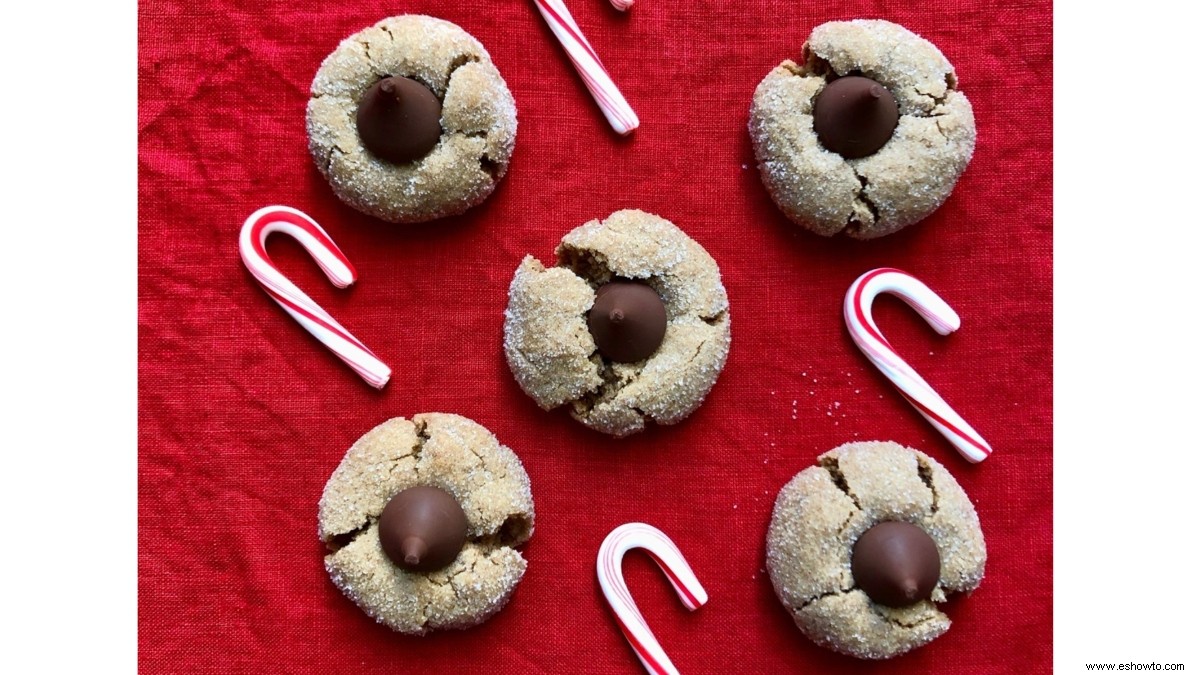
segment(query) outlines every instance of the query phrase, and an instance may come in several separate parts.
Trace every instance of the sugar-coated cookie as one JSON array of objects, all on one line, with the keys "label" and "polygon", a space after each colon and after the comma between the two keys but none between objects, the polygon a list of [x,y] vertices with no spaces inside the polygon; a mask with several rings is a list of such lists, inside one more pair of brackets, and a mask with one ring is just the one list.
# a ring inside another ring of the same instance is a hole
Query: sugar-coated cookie
[{"label": "sugar-coated cookie", "polygon": [[841,233],[860,239],[879,238],[922,220],[945,202],[973,155],[976,131],[972,107],[958,87],[954,67],[934,45],[901,26],[882,20],[833,21],[815,27],[803,49],[803,63],[784,60],[757,86],[750,109],[749,129],[762,180],[775,203],[790,219],[819,234],[829,236]]},{"label": "sugar-coated cookie", "polygon": [[315,164],[340,199],[359,211],[390,222],[419,222],[462,212],[486,199],[506,172],[515,144],[517,121],[514,99],[482,44],[455,24],[428,16],[404,15],[386,19],[343,40],[321,65],[312,84],[307,110],[308,145]]},{"label": "sugar-coated cookie", "polygon": [[471,627],[489,618],[504,606],[526,570],[526,561],[515,548],[530,539],[534,526],[534,508],[528,477],[518,457],[481,425],[458,415],[435,413],[388,420],[366,433],[351,447],[327,483],[319,503],[319,535],[330,551],[324,563],[335,585],[369,615],[400,633],[421,634],[434,629]]},{"label": "sugar-coated cookie", "polygon": [[945,601],[948,593],[973,591],[982,581],[987,553],[977,514],[967,495],[941,464],[924,454],[889,441],[847,443],[818,457],[818,465],[802,471],[783,487],[777,498],[767,536],[767,568],[777,595],[804,635],[826,648],[865,659],[887,659],[926,644],[950,629],[950,620],[934,604]]},{"label": "sugar-coated cookie", "polygon": [[573,416],[587,427],[620,437],[642,430],[648,419],[663,425],[681,422],[701,404],[724,366],[730,345],[728,299],[713,257],[675,225],[655,215],[636,210],[624,210],[580,226],[565,235],[556,250],[558,266],[547,268],[530,255],[521,262],[511,283],[504,325],[504,349],[509,367],[523,390],[545,410],[569,404]]}]

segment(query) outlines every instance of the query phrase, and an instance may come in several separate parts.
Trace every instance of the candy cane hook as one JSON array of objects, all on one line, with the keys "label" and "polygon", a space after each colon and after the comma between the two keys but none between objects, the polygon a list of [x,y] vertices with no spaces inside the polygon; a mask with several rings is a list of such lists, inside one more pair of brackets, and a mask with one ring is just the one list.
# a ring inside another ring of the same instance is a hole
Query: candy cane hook
[{"label": "candy cane hook", "polygon": [[871,314],[871,306],[876,296],[884,292],[896,295],[920,314],[931,327],[941,335],[947,335],[958,329],[961,323],[958,314],[925,284],[901,270],[890,268],[879,268],[863,274],[849,288],[844,301],[844,316],[851,338],[872,363],[883,372],[906,399],[970,462],[979,463],[992,453],[990,445],[945,402],[919,374],[900,357],[878,329]]},{"label": "candy cane hook", "polygon": [[634,3],[634,0],[610,0],[610,4],[616,9],[623,12],[628,10]]},{"label": "candy cane hook", "polygon": [[621,630],[647,671],[655,675],[678,675],[678,671],[653,635],[633,600],[625,583],[621,567],[625,552],[635,548],[644,549],[669,579],[681,601],[690,610],[694,611],[707,602],[708,595],[674,543],[657,528],[643,523],[627,523],[616,528],[605,538],[598,552],[596,568],[601,587]]},{"label": "candy cane hook", "polygon": [[265,244],[267,237],[274,232],[286,234],[297,240],[314,259],[332,283],[339,288],[346,288],[356,281],[357,275],[349,261],[324,230],[311,218],[299,210],[285,206],[269,206],[260,209],[249,216],[243,225],[239,239],[239,251],[244,264],[270,297],[373,387],[381,388],[390,380],[391,369],[278,270],[267,254]]}]

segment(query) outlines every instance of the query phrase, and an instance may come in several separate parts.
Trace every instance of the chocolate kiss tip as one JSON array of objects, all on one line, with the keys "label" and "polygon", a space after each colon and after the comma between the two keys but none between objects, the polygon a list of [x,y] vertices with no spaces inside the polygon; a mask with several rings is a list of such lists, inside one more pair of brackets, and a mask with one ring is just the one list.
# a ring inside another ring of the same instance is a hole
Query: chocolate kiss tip
[{"label": "chocolate kiss tip", "polygon": [[868,90],[869,96],[874,99],[878,99],[883,97],[884,93],[884,88],[878,84],[873,84]]},{"label": "chocolate kiss tip", "polygon": [[407,537],[402,544],[402,550],[405,562],[411,565],[419,565],[421,561],[428,549],[427,545],[422,539],[415,537]]},{"label": "chocolate kiss tip", "polygon": [[386,79],[381,82],[380,86],[380,90],[386,93],[391,94],[396,93],[396,86],[394,82],[390,79]]},{"label": "chocolate kiss tip", "polygon": [[625,318],[624,312],[620,309],[614,309],[610,312],[609,317],[610,321],[618,324],[623,322]]}]

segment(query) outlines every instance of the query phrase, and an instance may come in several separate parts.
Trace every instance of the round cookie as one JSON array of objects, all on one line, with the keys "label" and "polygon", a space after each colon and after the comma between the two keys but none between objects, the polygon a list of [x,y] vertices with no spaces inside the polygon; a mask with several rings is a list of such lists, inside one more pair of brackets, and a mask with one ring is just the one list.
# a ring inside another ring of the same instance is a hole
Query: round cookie
[{"label": "round cookie", "polygon": [[[803,48],[804,64],[786,60],[764,77],[754,93],[748,126],[763,183],[777,205],[790,219],[825,237],[843,233],[862,240],[888,235],[925,218],[945,202],[972,157],[977,134],[971,104],[959,90],[953,66],[934,45],[901,26],[880,19],[822,23],[814,29]],[[884,86],[900,112],[891,136],[878,150],[860,158],[849,159],[824,147],[814,127],[814,107],[828,84],[844,76],[865,76]]]},{"label": "round cookie", "polygon": [[[460,213],[486,200],[506,172],[515,144],[517,123],[514,99],[481,43],[456,25],[430,16],[406,15],[388,18],[343,40],[323,62],[313,81],[306,114],[309,148],[315,163],[340,199],[357,210],[390,222],[419,222]],[[428,88],[441,103],[441,135],[432,149],[421,158],[399,164],[386,160],[367,149],[359,133],[358,104],[377,82],[390,77],[408,78]]]},{"label": "round cookie", "polygon": [[[928,643],[948,630],[951,622],[934,604],[945,601],[947,593],[973,591],[982,581],[987,553],[977,514],[964,491],[942,465],[921,452],[887,441],[847,443],[818,457],[818,465],[802,471],[783,487],[777,498],[767,536],[767,568],[777,595],[805,636],[827,648],[864,659],[887,659]],[[852,567],[856,546],[864,534],[880,523],[909,523],[922,529],[934,541],[940,558],[940,568],[929,596],[907,606],[893,607],[872,600],[853,576]]]},{"label": "round cookie", "polygon": [[[528,564],[515,548],[528,540],[534,529],[534,511],[528,476],[516,455],[479,424],[458,415],[435,413],[390,419],[371,430],[354,443],[327,482],[319,503],[319,536],[329,549],[324,564],[335,585],[367,614],[401,633],[422,634],[434,629],[471,627],[489,618],[506,604]],[[445,491],[457,501],[466,517],[466,543],[450,565],[428,572],[413,571],[394,563],[382,546],[379,530],[380,517],[394,497],[415,486],[428,486]]]},{"label": "round cookie", "polygon": [[[504,327],[504,349],[509,366],[521,388],[545,410],[569,404],[572,416],[588,427],[619,437],[641,431],[648,420],[667,425],[682,421],[700,405],[724,367],[730,346],[728,300],[716,263],[703,248],[668,220],[637,210],[621,210],[602,221],[594,220],[568,232],[556,249],[558,267],[547,268],[531,256],[526,256],[516,271],[510,287]],[[650,286],[660,298],[667,322],[659,342],[651,345],[649,357],[630,362],[619,362],[605,356],[589,328],[589,314],[602,287],[631,281]]]}]

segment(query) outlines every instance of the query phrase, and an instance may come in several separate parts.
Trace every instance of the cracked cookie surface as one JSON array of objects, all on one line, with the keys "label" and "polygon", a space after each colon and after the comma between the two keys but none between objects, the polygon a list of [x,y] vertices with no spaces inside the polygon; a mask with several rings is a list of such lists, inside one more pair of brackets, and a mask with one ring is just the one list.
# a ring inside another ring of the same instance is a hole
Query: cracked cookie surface
[{"label": "cracked cookie surface", "polygon": [[[816,643],[839,652],[866,659],[888,659],[932,641],[950,628],[950,620],[934,604],[945,601],[948,593],[973,591],[983,579],[986,549],[978,517],[967,495],[943,466],[925,454],[888,441],[848,443],[820,456],[818,465],[801,471],[779,492],[767,536],[767,568],[777,595],[802,632]],[[907,607],[893,608],[874,603],[855,583],[851,570],[852,549],[859,537],[871,527],[883,521],[903,521],[922,527],[937,545],[941,561],[940,578],[930,598]]]},{"label": "cracked cookie surface", "polygon": [[[762,180],[775,203],[790,219],[825,237],[843,233],[855,238],[870,239],[890,234],[925,218],[945,202],[973,155],[976,131],[971,104],[959,90],[953,66],[933,44],[900,26],[880,19],[822,23],[814,29],[803,49],[804,64],[786,60],[766,76],[754,93],[748,125]],[[822,146],[813,127],[813,103],[830,79],[851,74],[865,75],[885,86],[895,96],[901,116],[892,137],[878,152],[859,159],[846,159]]]},{"label": "cracked cookie surface", "polygon": [[[401,633],[421,634],[434,629],[471,627],[488,619],[505,605],[526,570],[526,561],[515,548],[530,539],[534,528],[534,511],[528,476],[516,455],[479,424],[458,415],[434,413],[388,420],[371,430],[353,444],[325,486],[318,508],[319,537],[330,550],[324,564],[335,585],[367,614]],[[451,494],[461,505],[468,521],[467,543],[450,566],[428,573],[408,571],[392,563],[382,548],[378,534],[378,518],[390,499],[404,489],[420,485],[436,486]]]},{"label": "cracked cookie surface", "polygon": [[[453,23],[422,15],[404,15],[386,19],[343,40],[323,62],[314,79],[307,108],[307,128],[310,152],[317,167],[340,199],[357,210],[390,222],[419,222],[460,213],[486,200],[506,172],[515,144],[517,125],[515,101],[487,52],[477,40]],[[422,159],[398,165],[376,157],[361,144],[355,120],[360,98],[375,82],[389,76],[404,76],[425,84],[443,103],[439,143]]]},{"label": "cracked cookie surface", "polygon": [[[596,219],[569,232],[556,249],[558,267],[547,268],[531,256],[524,257],[511,282],[504,326],[504,346],[507,362],[521,388],[545,410],[569,404],[572,416],[590,428],[620,437],[643,430],[647,420],[666,425],[680,422],[701,405],[724,366],[730,345],[728,301],[715,260],[696,242],[668,220],[637,210],[622,210],[601,221]],[[587,314],[595,299],[598,287],[618,277],[646,282],[661,296],[668,316],[664,341],[648,359],[634,363],[615,363],[601,357],[587,325]]]}]

